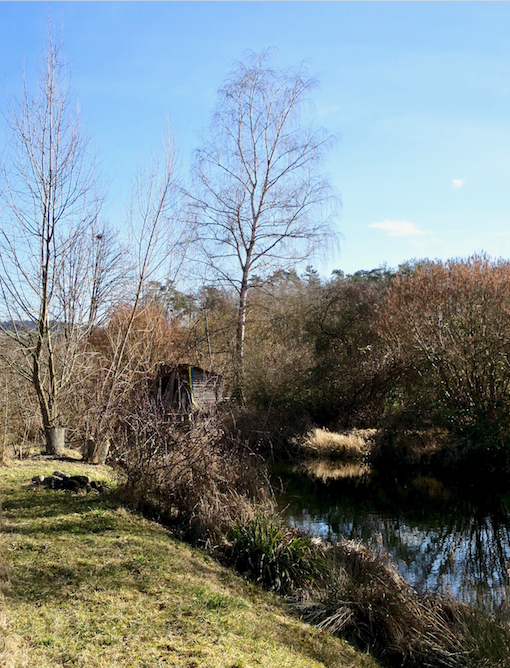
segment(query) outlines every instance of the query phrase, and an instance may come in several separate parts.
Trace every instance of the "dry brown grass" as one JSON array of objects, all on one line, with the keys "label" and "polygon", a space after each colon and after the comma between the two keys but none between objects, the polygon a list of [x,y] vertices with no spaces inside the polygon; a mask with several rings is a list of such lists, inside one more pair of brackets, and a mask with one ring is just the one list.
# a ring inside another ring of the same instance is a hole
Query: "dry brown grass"
[{"label": "dry brown grass", "polygon": [[224,429],[219,416],[200,417],[193,422],[181,425],[170,422],[150,403],[142,404],[120,423],[112,460],[120,476],[122,498],[133,507],[151,512],[168,522],[176,523],[190,542],[210,545],[222,540],[223,535],[234,528],[238,521],[253,518],[260,508],[273,509],[264,462],[254,454],[238,436]]},{"label": "dry brown grass", "polygon": [[304,442],[301,444],[301,448],[307,455],[322,456],[328,456],[349,459],[359,459],[367,455],[370,451],[372,446],[372,442],[376,434],[377,430],[373,429],[355,429],[344,432],[336,433],[320,428],[314,428],[307,435]]},{"label": "dry brown grass", "polygon": [[3,647],[1,652],[0,650],[0,668],[16,668],[22,664],[23,658],[26,653],[26,648],[22,637],[17,634],[9,634],[3,640]]},{"label": "dry brown grass", "polygon": [[385,665],[397,668],[510,668],[510,630],[506,621],[466,605],[452,598],[433,594],[420,594],[399,574],[395,564],[387,553],[370,549],[356,541],[343,541],[326,549],[330,565],[330,579],[326,586],[318,591],[313,603],[303,604],[303,612],[321,628],[350,639],[384,660]]},{"label": "dry brown grass", "polygon": [[460,641],[445,620],[440,608],[430,604],[429,599],[419,596],[398,573],[393,563],[387,555],[373,552],[359,542],[353,541],[343,541],[331,549],[330,558],[334,561],[337,580],[322,603],[314,605],[308,616],[321,628],[336,634],[354,638],[360,646],[370,647],[375,654],[385,658],[389,665],[451,667],[457,666],[456,657],[462,650]]}]

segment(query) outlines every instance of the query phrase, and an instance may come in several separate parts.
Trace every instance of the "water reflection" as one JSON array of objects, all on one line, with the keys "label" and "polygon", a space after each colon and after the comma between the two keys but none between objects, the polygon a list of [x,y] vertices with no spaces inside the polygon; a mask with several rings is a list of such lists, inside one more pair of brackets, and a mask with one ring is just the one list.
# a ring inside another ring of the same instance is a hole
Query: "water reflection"
[{"label": "water reflection", "polygon": [[499,496],[483,490],[456,490],[431,477],[418,476],[406,483],[363,474],[354,478],[344,477],[343,473],[326,475],[331,463],[313,471],[289,472],[280,478],[280,504],[290,522],[328,540],[336,540],[343,537],[375,545],[380,542],[398,562],[401,573],[417,587],[435,590],[448,590],[468,602],[482,601],[487,605],[500,605],[506,598],[510,564],[510,505],[508,496]]},{"label": "water reflection", "polygon": [[368,475],[371,471],[369,466],[361,462],[357,462],[343,463],[339,464],[328,459],[311,460],[305,463],[300,467],[306,474],[315,479],[325,482],[331,480],[359,478]]}]

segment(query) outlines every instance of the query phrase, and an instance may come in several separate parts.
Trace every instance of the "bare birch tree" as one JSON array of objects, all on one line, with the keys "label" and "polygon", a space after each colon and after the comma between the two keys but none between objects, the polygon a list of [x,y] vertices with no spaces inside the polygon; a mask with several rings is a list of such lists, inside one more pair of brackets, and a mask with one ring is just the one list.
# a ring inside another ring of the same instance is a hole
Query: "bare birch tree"
[{"label": "bare birch tree", "polygon": [[99,225],[101,200],[98,196],[94,158],[89,141],[81,126],[78,109],[71,93],[69,77],[62,55],[49,30],[46,54],[39,72],[37,92],[31,95],[25,78],[21,98],[8,101],[5,116],[7,144],[2,156],[0,188],[0,288],[2,352],[8,363],[32,384],[37,396],[49,453],[55,448],[54,429],[63,426],[62,400],[73,381],[77,361],[88,335],[101,313],[101,302],[108,292],[107,284],[115,261],[112,236]]},{"label": "bare birch tree", "polygon": [[235,390],[242,399],[245,330],[249,295],[256,274],[258,287],[262,285],[268,272],[294,265],[297,261],[309,257],[325,239],[333,233],[326,207],[334,198],[334,192],[327,178],[318,172],[318,167],[334,140],[323,129],[301,121],[301,115],[309,100],[309,95],[316,85],[315,79],[308,77],[304,68],[283,70],[273,67],[271,50],[258,54],[251,52],[245,62],[239,62],[218,93],[218,100],[210,130],[196,156],[194,167],[194,190],[190,195],[200,243],[207,265],[212,268],[217,279],[232,285],[238,296],[238,310],[235,352]]}]

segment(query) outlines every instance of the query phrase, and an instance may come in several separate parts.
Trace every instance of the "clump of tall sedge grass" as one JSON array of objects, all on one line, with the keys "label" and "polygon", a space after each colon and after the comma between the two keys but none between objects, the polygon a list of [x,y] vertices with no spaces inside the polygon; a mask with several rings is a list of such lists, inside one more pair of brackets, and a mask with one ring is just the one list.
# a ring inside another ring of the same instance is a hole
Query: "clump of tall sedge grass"
[{"label": "clump of tall sedge grass", "polygon": [[355,541],[343,541],[328,549],[328,563],[330,578],[319,586],[313,603],[301,606],[305,616],[323,629],[349,639],[361,648],[368,649],[391,667],[421,668],[426,666],[441,668],[510,668],[510,628],[503,621],[452,598],[429,593],[421,594],[402,578],[390,556],[382,551],[374,551]]},{"label": "clump of tall sedge grass", "polygon": [[276,515],[270,516],[259,515],[243,523],[238,523],[232,533],[232,548],[230,560],[237,570],[255,580],[267,588],[287,594],[298,588],[306,588],[313,581],[318,581],[325,573],[325,562],[320,557],[310,537],[287,525]]}]

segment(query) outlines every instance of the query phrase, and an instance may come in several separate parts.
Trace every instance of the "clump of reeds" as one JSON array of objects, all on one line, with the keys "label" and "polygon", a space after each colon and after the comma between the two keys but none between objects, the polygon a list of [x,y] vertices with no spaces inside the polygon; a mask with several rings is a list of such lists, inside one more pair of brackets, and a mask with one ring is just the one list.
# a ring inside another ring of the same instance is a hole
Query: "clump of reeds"
[{"label": "clump of reeds", "polygon": [[399,574],[389,556],[381,552],[375,552],[355,541],[344,541],[331,548],[328,556],[334,576],[326,591],[322,591],[322,600],[309,608],[306,615],[325,630],[349,638],[361,647],[367,648],[393,666],[417,666],[434,665],[438,668],[457,666],[456,657],[462,650],[457,638],[445,619],[440,606],[433,605],[430,599],[419,595]]},{"label": "clump of reeds", "polygon": [[267,588],[283,593],[290,593],[297,588],[302,589],[320,580],[325,573],[325,562],[319,554],[312,539],[308,536],[284,523],[278,516],[257,514],[257,516],[247,521],[238,523],[232,533],[232,546],[230,558],[231,562],[237,570],[258,582]]},{"label": "clump of reeds", "polygon": [[321,628],[348,638],[360,647],[368,649],[390,666],[412,668],[431,666],[438,668],[510,668],[510,630],[507,624],[483,611],[446,596],[419,593],[400,575],[390,556],[382,551],[376,552],[355,541],[343,541],[328,549],[327,554],[330,577],[319,584],[314,601],[302,606],[303,613]]},{"label": "clump of reeds", "polygon": [[341,433],[331,432],[325,429],[319,428],[313,428],[306,436],[300,447],[308,455],[326,457],[333,457],[349,459],[360,459],[366,456],[370,451],[372,444],[372,440],[376,433],[376,429],[355,429]]}]

